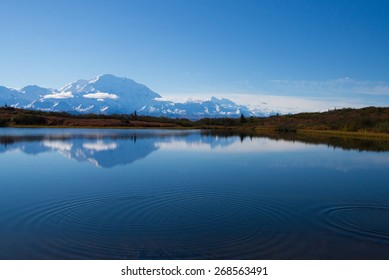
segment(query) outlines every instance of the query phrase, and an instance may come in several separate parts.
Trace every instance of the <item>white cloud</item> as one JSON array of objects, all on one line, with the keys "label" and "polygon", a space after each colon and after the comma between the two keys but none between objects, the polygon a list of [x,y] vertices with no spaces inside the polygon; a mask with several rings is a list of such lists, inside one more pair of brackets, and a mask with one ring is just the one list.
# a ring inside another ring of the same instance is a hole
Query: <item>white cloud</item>
[{"label": "white cloud", "polygon": [[117,148],[117,144],[115,143],[105,143],[102,141],[98,141],[96,142],[88,143],[84,143],[82,147],[89,150],[98,151],[114,150]]},{"label": "white cloud", "polygon": [[385,82],[381,81],[359,80],[355,80],[348,77],[338,78],[340,79],[319,81],[317,80],[270,80],[271,84],[280,90],[285,91],[297,92],[304,93],[308,92],[312,94],[334,93],[347,94],[349,95],[354,94],[377,95],[389,95],[389,84]]},{"label": "white cloud", "polygon": [[56,99],[61,99],[72,98],[73,96],[71,92],[61,92],[57,93],[54,93],[46,95],[43,96],[43,99],[47,99],[51,98]]},{"label": "white cloud", "polygon": [[231,143],[224,143],[221,141],[220,145],[215,145],[215,143],[199,142],[174,141],[170,142],[160,142],[156,143],[156,146],[164,150],[175,150],[173,151],[182,150],[188,150],[200,152],[211,152],[219,153],[217,152],[226,153],[266,153],[288,151],[295,151],[306,150],[310,147],[314,147],[313,145],[299,142],[293,142],[282,140],[275,141],[267,138],[254,138],[250,139],[248,138],[244,139],[242,144],[241,140],[237,135]]},{"label": "white cloud", "polygon": [[100,92],[96,92],[98,93],[92,93],[83,95],[84,98],[103,99],[118,99],[118,96],[116,94],[112,94]]},{"label": "white cloud", "polygon": [[72,148],[73,144],[68,142],[62,141],[50,141],[46,140],[48,141],[43,141],[43,146],[56,150],[65,151],[70,151]]},{"label": "white cloud", "polygon": [[389,106],[389,83],[378,81],[359,81],[346,77],[333,80],[318,81],[310,80],[274,80],[270,81],[271,87],[266,93],[253,91],[253,93],[233,92],[173,94],[165,94],[163,99],[178,102],[183,102],[188,100],[197,98],[203,100],[209,100],[211,96],[227,98],[240,105],[245,105],[255,112],[268,114],[273,113],[281,113],[318,112],[336,108],[359,108],[371,106]]},{"label": "white cloud", "polygon": [[304,112],[318,112],[336,108],[347,108],[345,107],[360,108],[370,106],[383,106],[378,101],[370,100],[362,100],[357,98],[343,97],[317,97],[295,96],[287,95],[255,94],[244,94],[240,93],[226,92],[227,93],[207,94],[203,93],[187,95],[179,95],[164,96],[163,100],[169,100],[175,102],[185,102],[189,100],[209,100],[213,96],[220,98],[227,98],[239,105],[245,105],[255,112],[268,114],[273,113],[280,113],[282,114]]},{"label": "white cloud", "polygon": [[345,108],[347,107],[358,108],[375,105],[380,105],[373,102],[369,102],[356,99],[337,97],[327,98],[311,97],[291,96],[281,95],[283,96],[275,95],[270,95],[262,94],[258,95],[242,94],[230,94],[228,96],[231,100],[240,104],[246,105],[252,110],[266,113],[277,112],[284,114],[287,113],[310,112],[318,112],[336,108]]}]

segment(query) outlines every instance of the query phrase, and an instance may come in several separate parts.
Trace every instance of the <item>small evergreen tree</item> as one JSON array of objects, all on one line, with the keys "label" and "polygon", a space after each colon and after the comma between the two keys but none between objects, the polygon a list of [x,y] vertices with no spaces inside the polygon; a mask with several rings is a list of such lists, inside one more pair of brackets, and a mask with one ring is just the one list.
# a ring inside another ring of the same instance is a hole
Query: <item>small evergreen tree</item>
[{"label": "small evergreen tree", "polygon": [[240,123],[242,124],[247,122],[247,120],[243,114],[241,114],[240,119]]}]

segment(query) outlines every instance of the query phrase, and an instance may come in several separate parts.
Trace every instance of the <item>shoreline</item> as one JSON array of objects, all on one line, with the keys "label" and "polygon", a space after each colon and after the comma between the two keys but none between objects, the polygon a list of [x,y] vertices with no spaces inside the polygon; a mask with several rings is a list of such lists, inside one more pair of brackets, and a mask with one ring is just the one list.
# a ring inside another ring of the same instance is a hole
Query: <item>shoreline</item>
[{"label": "shoreline", "polygon": [[264,117],[248,117],[232,118],[224,117],[214,118],[206,117],[199,119],[178,118],[126,115],[97,115],[93,114],[81,115],[73,115],[63,112],[45,112],[8,107],[4,108],[0,107],[0,127],[23,128],[104,129],[160,129],[183,130],[198,130],[215,131],[221,133],[231,133],[235,134],[293,138],[294,137],[330,137],[364,139],[374,139],[389,140],[389,107],[369,107],[358,109],[348,108],[319,113],[301,113],[289,115],[279,115]]},{"label": "shoreline", "polygon": [[385,133],[370,132],[366,131],[358,132],[345,131],[327,130],[319,130],[301,129],[303,130],[298,130],[297,133],[309,136],[310,135],[321,135],[325,136],[342,137],[352,138],[369,139],[382,139],[389,140],[389,134]]},{"label": "shoreline", "polygon": [[10,126],[5,126],[0,128],[33,128],[41,129],[39,128],[58,129],[117,129],[126,130],[124,129],[133,130],[138,129],[145,130],[150,129],[173,130],[202,130],[220,132],[225,132],[246,133],[261,136],[287,135],[291,136],[295,135],[312,136],[322,136],[344,138],[373,139],[389,140],[389,133],[381,133],[364,131],[356,132],[348,131],[326,130],[302,129],[297,130],[294,132],[280,132],[268,127],[232,127],[209,126],[197,127],[199,126],[191,127],[169,126],[163,125],[165,126],[62,126],[28,125],[12,125]]}]

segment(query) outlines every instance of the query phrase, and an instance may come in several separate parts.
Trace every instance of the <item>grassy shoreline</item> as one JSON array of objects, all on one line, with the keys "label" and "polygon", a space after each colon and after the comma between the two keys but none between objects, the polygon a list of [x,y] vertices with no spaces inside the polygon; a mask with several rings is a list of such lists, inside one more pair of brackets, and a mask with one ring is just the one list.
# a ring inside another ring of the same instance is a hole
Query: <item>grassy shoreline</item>
[{"label": "grassy shoreline", "polygon": [[127,126],[62,126],[28,125],[11,125],[7,128],[45,128],[54,129],[58,128],[65,129],[121,129],[125,130],[144,129],[179,130],[206,130],[218,132],[231,132],[266,136],[267,135],[293,135],[314,136],[340,137],[366,139],[374,139],[389,140],[389,133],[381,133],[361,131],[356,132],[329,130],[324,130],[302,129],[295,132],[279,132],[273,129],[269,129],[268,127],[222,127],[217,126],[197,127],[164,126],[131,126],[133,127]]},{"label": "grassy shoreline", "polygon": [[125,115],[72,115],[68,113],[54,112],[46,112],[5,107],[0,107],[0,126],[18,128],[64,128],[111,129],[172,129],[183,130],[194,129],[213,130],[221,132],[265,136],[284,135],[289,138],[298,135],[305,137],[341,137],[365,139],[374,139],[389,140],[389,108],[377,107],[370,107],[359,109],[342,109],[319,113],[302,113],[291,115],[278,115],[266,117],[244,117],[243,115],[239,118],[205,118],[197,120],[191,120],[183,118],[177,118],[141,116],[135,114]]},{"label": "grassy shoreline", "polygon": [[298,133],[306,135],[321,135],[339,137],[348,137],[366,139],[385,139],[389,140],[389,134],[387,133],[369,132],[365,131],[355,132],[346,131],[326,130],[315,130],[303,129],[296,132]]}]

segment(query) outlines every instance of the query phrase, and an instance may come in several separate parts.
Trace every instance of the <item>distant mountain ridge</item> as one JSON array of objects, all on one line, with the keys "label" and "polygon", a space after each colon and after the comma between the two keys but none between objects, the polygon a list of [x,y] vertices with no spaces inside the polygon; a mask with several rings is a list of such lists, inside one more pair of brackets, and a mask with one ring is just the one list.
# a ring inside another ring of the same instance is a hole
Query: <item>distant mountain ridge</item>
[{"label": "distant mountain ridge", "polygon": [[210,100],[202,101],[172,102],[174,101],[159,100],[163,98],[157,93],[145,86],[125,77],[119,77],[109,74],[105,74],[89,80],[80,79],[63,87],[59,90],[55,89],[44,88],[34,85],[30,85],[18,90],[0,86],[0,106],[6,105],[17,108],[47,111],[62,112],[66,112],[74,114],[86,114],[90,113],[99,114],[130,114],[136,112],[140,115],[176,117],[183,117],[193,119],[197,119],[207,117],[238,117],[242,114],[246,116],[257,115],[261,115],[257,112],[255,113],[246,106],[239,105],[228,99],[212,97]]}]

